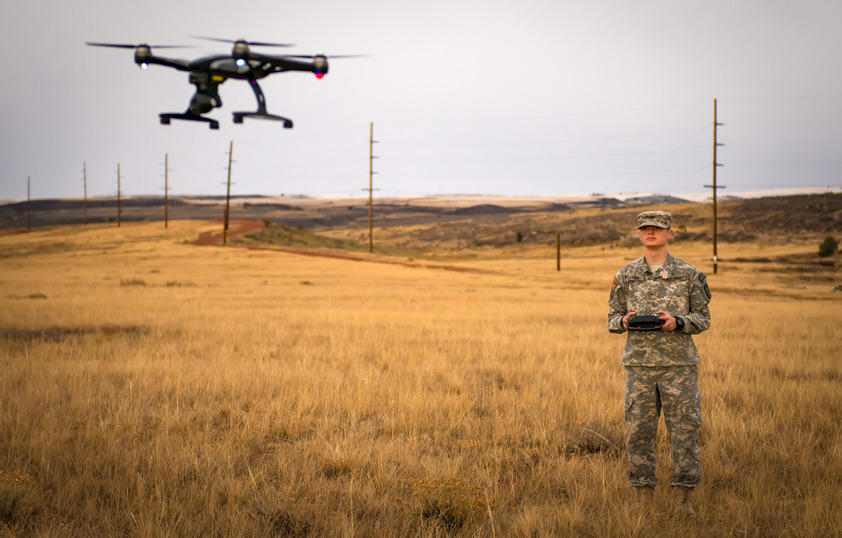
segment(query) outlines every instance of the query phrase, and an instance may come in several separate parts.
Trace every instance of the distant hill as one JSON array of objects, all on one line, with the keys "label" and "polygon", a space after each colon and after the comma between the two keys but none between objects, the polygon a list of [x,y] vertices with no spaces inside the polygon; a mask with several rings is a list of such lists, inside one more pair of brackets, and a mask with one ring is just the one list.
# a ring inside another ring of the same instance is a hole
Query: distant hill
[{"label": "distant hill", "polygon": [[[428,245],[445,243],[465,247],[522,243],[553,244],[560,233],[563,243],[579,245],[634,242],[634,217],[644,208],[666,209],[673,213],[677,241],[708,240],[712,237],[712,204],[696,203],[667,195],[642,195],[624,200],[599,196],[575,199],[498,197],[428,197],[421,199],[375,199],[373,218],[381,242]],[[718,240],[726,242],[746,241],[813,242],[831,234],[842,240],[842,194],[810,194],[722,201],[718,205]],[[367,199],[323,200],[310,198],[241,196],[231,198],[230,219],[264,221],[357,241],[367,233],[369,213]],[[28,219],[33,227],[82,224],[84,217],[82,200],[35,200],[30,203],[20,202],[0,206],[0,229],[26,229]],[[225,197],[169,197],[168,217],[172,220],[222,220],[225,204]],[[131,197],[122,200],[120,218],[123,222],[164,221],[163,197]],[[117,221],[116,199],[89,199],[87,213],[89,223],[107,223]]]},{"label": "distant hill", "polygon": [[628,204],[645,205],[672,204],[694,203],[692,201],[669,195],[647,195],[645,196],[633,197],[625,199],[624,202]]}]

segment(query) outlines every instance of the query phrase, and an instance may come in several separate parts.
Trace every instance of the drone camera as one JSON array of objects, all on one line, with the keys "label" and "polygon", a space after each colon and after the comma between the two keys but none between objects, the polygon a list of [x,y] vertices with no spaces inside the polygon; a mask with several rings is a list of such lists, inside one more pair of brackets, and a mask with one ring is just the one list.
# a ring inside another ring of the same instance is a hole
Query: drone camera
[{"label": "drone camera", "polygon": [[191,99],[191,103],[189,109],[191,113],[198,115],[206,113],[220,105],[221,103],[215,96],[199,92]]}]

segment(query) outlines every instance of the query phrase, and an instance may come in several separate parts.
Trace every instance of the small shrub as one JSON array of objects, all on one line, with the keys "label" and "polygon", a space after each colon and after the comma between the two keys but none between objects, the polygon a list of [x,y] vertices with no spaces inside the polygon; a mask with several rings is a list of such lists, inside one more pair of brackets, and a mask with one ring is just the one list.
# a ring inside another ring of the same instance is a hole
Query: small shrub
[{"label": "small shrub", "polygon": [[487,512],[493,508],[484,492],[477,486],[464,485],[458,477],[453,477],[445,481],[437,479],[426,481],[409,479],[408,486],[412,494],[412,501],[408,502],[398,498],[399,503],[409,508],[418,516],[425,520],[441,523],[450,533],[459,530],[468,522],[485,516]]},{"label": "small shrub", "polygon": [[838,242],[831,236],[827,236],[824,240],[819,247],[819,257],[830,257],[838,252]]},{"label": "small shrub", "polygon": [[617,428],[613,428],[602,425],[588,423],[579,428],[575,441],[567,446],[566,450],[569,454],[584,455],[602,454],[609,457],[617,457],[622,453],[624,444],[622,436]]},{"label": "small shrub", "polygon": [[138,278],[134,278],[130,279],[121,279],[120,282],[121,286],[146,286],[146,282],[142,279]]},{"label": "small shrub", "polygon": [[196,287],[198,286],[194,283],[189,281],[180,282],[182,281],[167,281],[166,283],[166,287]]},{"label": "small shrub", "polygon": [[324,516],[317,513],[313,500],[302,496],[291,487],[287,487],[277,500],[268,502],[264,499],[257,501],[254,505],[254,516],[263,523],[269,532],[275,536],[309,536],[315,532],[316,526],[313,522],[318,520]]},{"label": "small shrub", "polygon": [[32,517],[36,515],[43,509],[45,501],[50,492],[44,491],[34,478],[18,471],[8,472],[0,470],[0,522],[13,526],[26,525]]}]

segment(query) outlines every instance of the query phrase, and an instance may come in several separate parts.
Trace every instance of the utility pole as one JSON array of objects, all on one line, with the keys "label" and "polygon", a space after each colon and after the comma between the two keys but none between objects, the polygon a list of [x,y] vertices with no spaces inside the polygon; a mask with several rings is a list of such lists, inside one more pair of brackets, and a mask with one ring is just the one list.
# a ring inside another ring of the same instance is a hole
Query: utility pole
[{"label": "utility pole", "polygon": [[86,162],[83,162],[83,216],[84,214],[83,221],[86,226],[88,224],[87,211],[87,198],[86,175]]},{"label": "utility pole", "polygon": [[724,125],[717,122],[717,100],[714,98],[714,113],[713,136],[713,170],[712,185],[706,185],[703,187],[712,189],[713,205],[713,273],[716,274],[718,262],[717,251],[717,190],[726,188],[717,184],[717,167],[723,166],[717,162],[717,147],[725,145],[717,142],[717,127]]},{"label": "utility pole", "polygon": [[164,198],[165,220],[165,228],[168,228],[168,170],[169,172],[168,163],[168,153],[165,153],[165,175]]},{"label": "utility pole", "polygon": [[229,158],[228,163],[227,184],[226,203],[224,215],[223,244],[223,246],[227,244],[227,232],[229,225],[230,194],[231,180],[231,171],[233,160],[232,161],[233,149],[233,141],[231,139],[228,154]]},{"label": "utility pole", "polygon": [[31,180],[29,176],[27,179],[27,232],[31,231],[31,197],[30,182]]},{"label": "utility pole", "polygon": [[373,253],[373,191],[378,190],[373,188],[373,175],[378,173],[373,171],[373,162],[377,157],[373,155],[373,145],[378,142],[373,139],[373,121],[370,125],[370,158],[369,185],[368,189],[361,189],[369,192],[369,253]]},{"label": "utility pole", "polygon": [[117,196],[117,212],[118,220],[117,218],[118,227],[121,227],[121,182],[120,167],[120,163],[118,163],[117,172],[118,185]]}]

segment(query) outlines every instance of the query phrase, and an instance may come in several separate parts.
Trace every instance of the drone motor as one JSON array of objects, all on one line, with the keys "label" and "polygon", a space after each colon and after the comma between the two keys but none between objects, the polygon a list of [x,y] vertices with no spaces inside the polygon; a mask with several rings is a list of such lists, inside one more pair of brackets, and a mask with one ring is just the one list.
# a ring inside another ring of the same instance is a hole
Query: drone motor
[{"label": "drone motor", "polygon": [[313,58],[313,63],[315,75],[320,80],[328,71],[328,65],[327,58],[323,55],[318,55]]},{"label": "drone motor", "polygon": [[141,44],[136,47],[134,57],[135,61],[142,69],[146,69],[148,66],[148,62],[152,55],[151,49],[149,45],[145,44]]}]

